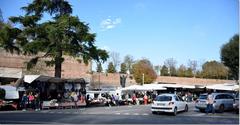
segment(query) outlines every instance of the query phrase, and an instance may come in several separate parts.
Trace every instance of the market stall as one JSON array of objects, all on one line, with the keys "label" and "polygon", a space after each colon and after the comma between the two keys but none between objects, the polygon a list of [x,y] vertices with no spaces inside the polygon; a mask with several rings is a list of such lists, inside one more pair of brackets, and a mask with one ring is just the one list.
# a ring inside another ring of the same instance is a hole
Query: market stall
[{"label": "market stall", "polygon": [[85,88],[87,84],[83,78],[77,79],[64,79],[47,76],[41,75],[25,75],[22,82],[17,86],[19,87],[23,87],[27,90],[26,91],[27,94],[31,92],[34,93],[39,93],[42,106],[43,109],[48,108],[70,108],[80,106],[85,106],[86,104],[85,100],[86,90]]}]

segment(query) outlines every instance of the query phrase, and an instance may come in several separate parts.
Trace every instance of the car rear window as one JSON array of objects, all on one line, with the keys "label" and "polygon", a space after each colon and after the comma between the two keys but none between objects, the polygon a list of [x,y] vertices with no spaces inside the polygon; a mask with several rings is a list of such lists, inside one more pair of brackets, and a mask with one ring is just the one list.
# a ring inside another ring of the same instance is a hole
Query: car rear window
[{"label": "car rear window", "polygon": [[158,96],[156,99],[156,101],[171,101],[172,99],[172,97],[170,96]]},{"label": "car rear window", "polygon": [[201,95],[200,94],[199,99],[207,99],[207,95]]}]

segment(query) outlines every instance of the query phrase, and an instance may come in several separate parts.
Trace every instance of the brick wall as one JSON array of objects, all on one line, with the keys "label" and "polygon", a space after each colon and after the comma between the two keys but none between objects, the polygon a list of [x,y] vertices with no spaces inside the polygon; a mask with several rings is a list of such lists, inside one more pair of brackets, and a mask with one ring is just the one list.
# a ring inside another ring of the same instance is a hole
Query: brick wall
[{"label": "brick wall", "polygon": [[[80,63],[72,57],[66,56],[64,56],[65,60],[62,65],[62,78],[74,78],[89,77],[88,73],[91,71],[91,70],[92,65],[90,61],[88,65],[83,64],[85,63]],[[15,54],[7,53],[3,50],[0,50],[0,67],[3,68],[11,68],[22,69],[23,71],[26,70],[26,66],[25,62],[30,60],[33,57],[20,55]],[[54,67],[49,67],[43,66],[44,73],[40,73],[43,75],[55,76],[54,75]],[[43,60],[51,60],[49,59],[40,59]]]},{"label": "brick wall", "polygon": [[[235,81],[233,80],[225,80],[211,79],[193,78],[177,77],[159,76],[158,76],[155,82],[170,83],[174,83],[188,85],[208,85],[222,83],[235,83]],[[101,86],[120,86],[120,74],[118,73],[113,74],[111,73],[106,73],[108,74],[102,73],[93,73],[92,78],[92,85],[98,88],[99,84]],[[129,76],[126,81],[126,86],[131,86],[129,85],[137,84],[134,79],[130,79]]]}]

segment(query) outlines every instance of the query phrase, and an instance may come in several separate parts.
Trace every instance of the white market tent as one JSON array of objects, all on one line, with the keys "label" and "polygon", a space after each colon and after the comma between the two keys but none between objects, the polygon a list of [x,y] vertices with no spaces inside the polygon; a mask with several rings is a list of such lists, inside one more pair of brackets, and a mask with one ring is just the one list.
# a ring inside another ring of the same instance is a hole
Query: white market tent
[{"label": "white market tent", "polygon": [[57,78],[48,76],[40,75],[25,75],[24,78],[24,82],[29,83],[29,84],[33,82],[34,80],[45,81],[57,82],[61,82],[62,81],[61,78]]},{"label": "white market tent", "polygon": [[162,88],[164,87],[160,84],[144,84],[143,87],[149,90],[166,90],[166,88]]},{"label": "white market tent", "polygon": [[132,85],[125,88],[120,89],[123,91],[129,91],[134,90],[145,91],[160,90],[166,90],[166,88],[163,88],[161,84],[146,84],[142,85]]},{"label": "white market tent", "polygon": [[220,90],[224,90],[233,91],[239,89],[239,85],[235,84],[232,84],[227,83],[223,84],[218,84],[210,85],[206,86],[207,89]]},{"label": "white market tent", "polygon": [[182,85],[174,84],[162,84],[161,83],[162,87],[169,88],[182,88]]},{"label": "white market tent", "polygon": [[4,89],[6,93],[5,94],[5,99],[19,99],[19,94],[16,88],[17,87],[15,87],[8,85],[3,85],[1,86],[0,87],[0,88]]},{"label": "white market tent", "polygon": [[123,91],[128,91],[131,90],[129,91],[134,90],[139,90],[144,91],[151,90],[140,85],[132,85],[121,89]]}]

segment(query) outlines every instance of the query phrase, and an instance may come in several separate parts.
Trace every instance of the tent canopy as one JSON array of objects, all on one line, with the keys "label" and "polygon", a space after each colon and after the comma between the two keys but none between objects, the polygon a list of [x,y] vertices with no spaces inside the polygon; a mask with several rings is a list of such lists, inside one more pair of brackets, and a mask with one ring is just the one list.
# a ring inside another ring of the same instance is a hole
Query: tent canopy
[{"label": "tent canopy", "polygon": [[210,85],[206,86],[207,89],[220,90],[226,90],[233,91],[237,89],[239,89],[239,85],[235,84],[213,84],[215,85]]},{"label": "tent canopy", "polygon": [[4,86],[0,86],[0,88],[4,89],[6,93],[5,94],[5,99],[19,99],[19,94],[16,88],[17,87],[15,87],[8,85],[2,85]]}]

